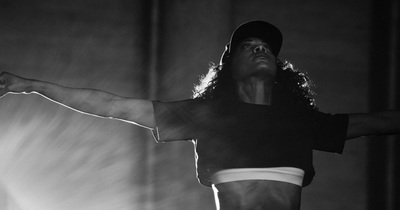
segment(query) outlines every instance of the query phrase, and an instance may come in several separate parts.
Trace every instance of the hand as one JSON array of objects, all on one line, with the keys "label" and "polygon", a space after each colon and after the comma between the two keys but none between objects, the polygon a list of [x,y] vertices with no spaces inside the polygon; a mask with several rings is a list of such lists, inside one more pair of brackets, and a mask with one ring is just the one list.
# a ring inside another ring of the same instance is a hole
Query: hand
[{"label": "hand", "polygon": [[7,94],[8,93],[23,93],[26,91],[27,91],[28,84],[28,80],[18,76],[12,74],[7,72],[1,72],[0,75],[0,98]]}]

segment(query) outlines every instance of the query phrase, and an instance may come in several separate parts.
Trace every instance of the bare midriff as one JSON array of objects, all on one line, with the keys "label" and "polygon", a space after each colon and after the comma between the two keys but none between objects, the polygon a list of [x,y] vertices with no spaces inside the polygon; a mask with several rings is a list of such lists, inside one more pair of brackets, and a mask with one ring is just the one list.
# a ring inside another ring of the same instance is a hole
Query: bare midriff
[{"label": "bare midriff", "polygon": [[222,183],[213,186],[218,208],[220,210],[300,210],[301,191],[301,187],[297,185],[285,182],[265,180],[246,180],[244,181],[238,181]]}]

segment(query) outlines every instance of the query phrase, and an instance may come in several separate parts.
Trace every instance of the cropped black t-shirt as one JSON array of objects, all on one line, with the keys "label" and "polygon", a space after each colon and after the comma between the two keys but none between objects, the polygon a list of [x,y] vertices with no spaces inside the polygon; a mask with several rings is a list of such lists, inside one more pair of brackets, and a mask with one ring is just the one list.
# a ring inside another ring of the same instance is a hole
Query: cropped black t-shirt
[{"label": "cropped black t-shirt", "polygon": [[184,140],[192,140],[195,144],[197,171],[197,175],[201,184],[211,187],[210,177],[216,172],[224,169],[245,168],[292,167],[303,169],[305,173],[303,186],[309,185],[315,174],[313,163],[313,149],[336,153],[342,153],[344,146],[348,123],[348,115],[342,114],[332,115],[316,111],[287,109],[265,105],[250,104],[238,101],[232,102],[220,102],[212,100],[194,99],[182,100],[184,101],[168,102],[153,101],[156,124],[157,128],[155,132],[156,141],[161,142]]}]

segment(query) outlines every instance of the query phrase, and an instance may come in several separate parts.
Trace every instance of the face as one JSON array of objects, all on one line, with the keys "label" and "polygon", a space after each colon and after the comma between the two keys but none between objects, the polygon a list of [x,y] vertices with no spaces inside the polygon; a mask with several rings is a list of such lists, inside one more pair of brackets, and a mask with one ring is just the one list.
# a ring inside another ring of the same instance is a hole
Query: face
[{"label": "face", "polygon": [[242,80],[251,77],[257,77],[267,79],[271,79],[275,80],[277,69],[277,63],[276,59],[267,43],[258,38],[251,37],[244,40],[234,49],[232,57],[232,66],[233,78],[236,80]]}]

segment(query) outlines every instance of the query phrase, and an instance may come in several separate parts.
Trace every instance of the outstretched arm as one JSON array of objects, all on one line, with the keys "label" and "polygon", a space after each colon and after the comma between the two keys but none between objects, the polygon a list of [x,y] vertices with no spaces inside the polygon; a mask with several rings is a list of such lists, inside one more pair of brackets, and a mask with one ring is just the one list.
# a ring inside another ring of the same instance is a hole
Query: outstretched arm
[{"label": "outstretched arm", "polygon": [[356,137],[371,135],[383,135],[400,134],[400,111],[384,111],[380,112],[365,114],[349,114],[349,122],[347,134],[347,139],[358,138]]},{"label": "outstretched arm", "polygon": [[10,93],[18,94],[23,93],[38,93],[46,98],[77,111],[88,114],[100,117],[116,119],[135,124],[152,130],[155,126],[153,109],[151,101],[145,100],[127,98],[119,96],[103,91],[94,89],[74,88],[67,87],[47,82],[23,78],[3,71],[0,75],[0,97]]}]

